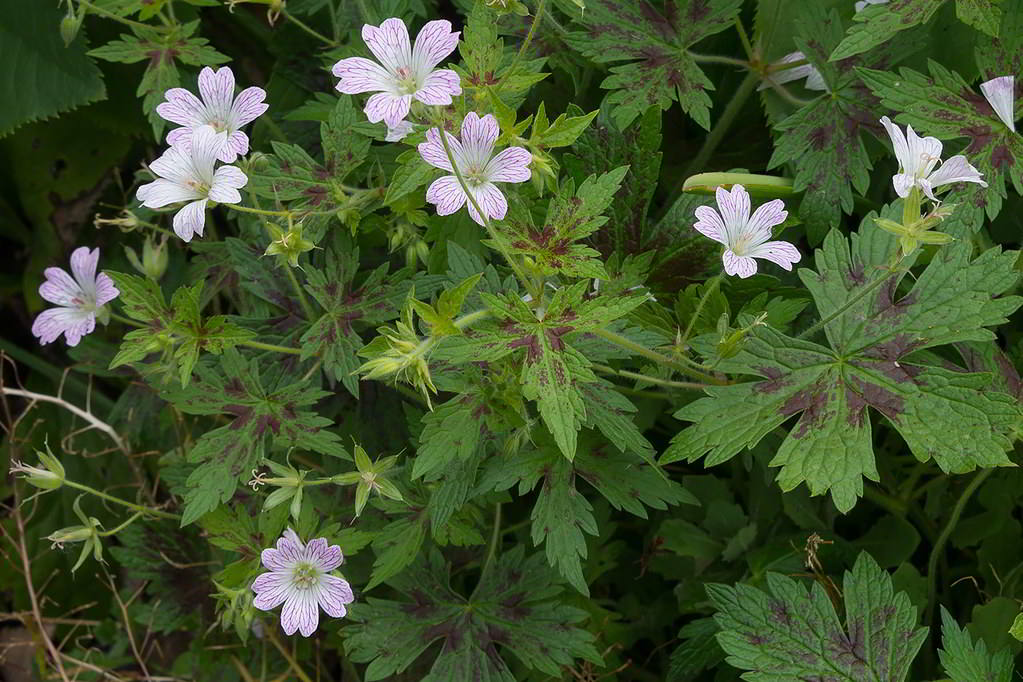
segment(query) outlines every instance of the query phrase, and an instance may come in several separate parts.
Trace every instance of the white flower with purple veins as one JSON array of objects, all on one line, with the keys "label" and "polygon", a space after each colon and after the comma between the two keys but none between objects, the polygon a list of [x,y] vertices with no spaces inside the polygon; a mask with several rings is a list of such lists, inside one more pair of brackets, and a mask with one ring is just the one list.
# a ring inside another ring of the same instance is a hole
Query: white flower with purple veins
[{"label": "white flower with purple veins", "polygon": [[886,116],[879,120],[886,129],[892,142],[899,165],[899,171],[893,178],[893,184],[898,195],[903,198],[909,197],[912,188],[917,187],[932,201],[937,201],[933,191],[938,187],[958,182],[973,182],[987,188],[987,183],[983,181],[981,173],[967,161],[964,155],[956,155],[943,162],[939,168],[935,169],[940,160],[942,149],[941,141],[933,137],[919,137],[909,125],[905,133]]},{"label": "white flower with purple veins", "polygon": [[1014,76],[1010,75],[992,79],[980,84],[980,90],[1002,122],[1014,132],[1016,132],[1014,112],[1014,101],[1015,95]]},{"label": "white flower with purple veins", "polygon": [[44,299],[59,306],[45,310],[37,316],[32,326],[32,333],[39,338],[40,343],[44,345],[54,341],[63,333],[69,346],[76,346],[84,336],[94,331],[96,316],[104,305],[117,297],[120,293],[109,276],[103,273],[96,273],[100,251],[96,248],[91,251],[86,247],[81,247],[72,252],[70,262],[71,274],[58,267],[49,267],[43,272],[47,280],[39,287],[39,294]]},{"label": "white flower with purple veins", "polygon": [[[508,204],[502,192],[496,187],[495,182],[507,182],[518,183],[527,181],[531,178],[530,164],[533,156],[526,148],[510,146],[494,156],[494,145],[500,133],[496,118],[490,113],[481,118],[474,112],[468,112],[462,123],[460,140],[445,132],[457,168],[481,210],[490,219],[503,219],[507,212]],[[457,212],[467,201],[467,196],[455,175],[447,175],[436,180],[430,185],[426,194],[427,201],[436,205],[438,215],[447,215]],[[454,172],[442,142],[439,129],[433,128],[426,133],[426,141],[417,147],[421,156],[430,165],[449,172]],[[480,225],[486,224],[470,201],[468,209],[471,218]]]},{"label": "white flower with purple veins", "polygon": [[288,527],[277,542],[276,547],[263,550],[261,555],[262,563],[270,572],[259,575],[251,586],[257,595],[253,602],[254,607],[267,611],[283,603],[281,614],[281,624],[286,634],[291,635],[297,630],[305,637],[311,636],[318,626],[320,607],[331,617],[339,618],[346,615],[345,605],[354,601],[354,595],[348,582],[329,573],[341,565],[343,558],[339,545],[328,545],[326,538],[318,538],[304,545],[293,530]]},{"label": "white flower with purple veins", "polygon": [[172,146],[158,159],[148,166],[158,177],[156,181],[140,186],[136,194],[137,199],[150,208],[160,208],[174,203],[189,202],[175,213],[172,224],[175,232],[186,242],[190,241],[194,234],[203,235],[206,208],[209,201],[234,204],[241,202],[240,190],[247,182],[247,176],[235,166],[225,164],[214,170],[219,151],[225,143],[226,132],[215,132],[211,126],[202,126],[193,132],[190,146]]},{"label": "white flower with purple veins", "polygon": [[333,66],[332,74],[341,79],[336,88],[344,94],[376,93],[369,98],[364,111],[371,122],[385,121],[389,128],[394,128],[408,115],[413,98],[427,105],[449,105],[453,96],[461,94],[459,77],[453,70],[434,68],[456,48],[460,32],[452,32],[450,23],[444,19],[426,23],[417,36],[414,47],[410,45],[408,30],[402,20],[390,17],[379,26],[364,25],[362,31],[363,40],[380,63],[361,57],[342,59]]},{"label": "white flower with purple veins", "polygon": [[249,140],[241,128],[263,114],[269,107],[263,101],[267,95],[263,89],[255,86],[246,88],[235,98],[235,77],[230,67],[222,67],[216,71],[206,66],[199,74],[198,83],[201,100],[187,90],[180,88],[169,89],[165,94],[166,101],[157,106],[156,111],[164,120],[183,126],[169,131],[166,142],[173,146],[189,146],[195,130],[206,125],[210,126],[217,132],[227,133],[226,141],[218,153],[218,159],[226,163],[231,163],[249,151]]},{"label": "white flower with purple veins", "polygon": [[[805,78],[804,88],[811,90],[827,91],[827,86],[820,72],[812,65],[808,63],[802,65],[782,70],[770,70],[764,81],[758,87],[758,91],[769,87],[770,83],[781,84]],[[796,51],[786,55],[770,66],[774,68],[798,61],[806,61],[804,53]]]},{"label": "white flower with purple veins", "polygon": [[801,255],[793,244],[783,241],[769,241],[772,235],[772,227],[781,224],[788,215],[781,199],[775,199],[761,206],[750,216],[751,205],[749,194],[741,184],[735,184],[730,192],[719,186],[716,191],[717,210],[707,206],[697,207],[695,211],[697,220],[693,227],[704,235],[724,245],[723,263],[726,274],[746,278],[756,273],[757,269],[755,258],[770,260],[786,270],[792,270],[792,264],[800,261]]}]

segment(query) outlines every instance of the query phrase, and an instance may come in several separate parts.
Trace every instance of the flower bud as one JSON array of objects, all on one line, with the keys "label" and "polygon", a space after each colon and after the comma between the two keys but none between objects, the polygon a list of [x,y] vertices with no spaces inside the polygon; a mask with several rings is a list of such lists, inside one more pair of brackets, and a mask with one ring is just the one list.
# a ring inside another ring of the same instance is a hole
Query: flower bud
[{"label": "flower bud", "polygon": [[37,450],[36,453],[40,461],[41,467],[29,466],[17,461],[12,461],[10,470],[11,474],[22,475],[29,484],[46,491],[54,490],[62,486],[65,480],[65,470],[57,458],[52,454],[47,443],[45,453]]},{"label": "flower bud", "polygon": [[126,256],[134,268],[141,274],[155,281],[159,280],[165,272],[168,264],[169,257],[166,245],[167,240],[165,236],[161,237],[159,243],[155,242],[151,236],[147,236],[143,246],[143,255],[141,262],[133,248],[124,246]]},{"label": "flower bud", "polygon": [[84,12],[77,15],[70,8],[68,14],[61,20],[59,29],[61,37],[66,47],[70,46],[78,34],[84,18]]},{"label": "flower bud", "polygon": [[130,211],[126,209],[121,212],[120,217],[111,219],[101,218],[97,215],[94,219],[94,226],[99,229],[107,225],[117,227],[124,232],[131,232],[138,228],[141,224],[140,220]]},{"label": "flower bud", "polygon": [[53,543],[54,547],[60,548],[65,544],[69,544],[88,540],[93,536],[94,532],[93,528],[80,525],[76,525],[63,528],[50,534],[46,539]]},{"label": "flower bud", "polygon": [[291,267],[298,267],[298,259],[300,255],[315,248],[315,243],[303,237],[303,229],[301,224],[292,224],[286,231],[272,223],[268,223],[273,239],[263,255],[275,255],[280,256],[282,260],[286,260]]}]

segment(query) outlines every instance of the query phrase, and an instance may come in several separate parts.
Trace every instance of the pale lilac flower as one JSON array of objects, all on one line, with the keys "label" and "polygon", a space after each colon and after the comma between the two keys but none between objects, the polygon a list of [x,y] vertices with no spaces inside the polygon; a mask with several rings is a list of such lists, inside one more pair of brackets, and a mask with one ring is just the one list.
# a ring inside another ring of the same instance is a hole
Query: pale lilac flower
[{"label": "pale lilac flower", "polygon": [[[496,118],[490,113],[481,118],[474,112],[469,112],[462,122],[461,141],[445,131],[456,165],[474,198],[487,218],[502,219],[506,215],[508,204],[502,192],[496,187],[495,182],[524,182],[530,179],[532,155],[526,148],[510,146],[494,156],[493,149],[500,132]],[[447,175],[433,181],[426,194],[427,201],[436,205],[438,215],[447,215],[457,212],[467,201],[467,197],[455,175]],[[426,141],[417,146],[421,157],[432,166],[451,172],[452,168],[442,142],[439,129],[433,128],[426,133]],[[484,220],[469,201],[468,210],[471,218],[481,226]]]},{"label": "pale lilac flower", "polygon": [[937,201],[933,191],[937,187],[958,182],[973,182],[987,188],[987,183],[981,179],[981,173],[969,163],[963,155],[957,155],[948,159],[936,170],[942,150],[942,142],[934,137],[919,137],[909,125],[905,134],[886,116],[879,120],[886,129],[892,142],[896,156],[899,162],[899,173],[893,176],[893,184],[898,195],[903,198],[908,197],[912,188],[917,186],[931,201]]},{"label": "pale lilac flower", "polygon": [[390,17],[378,27],[364,25],[362,31],[363,40],[380,63],[361,57],[342,59],[333,66],[332,74],[341,79],[336,88],[344,94],[376,93],[369,98],[364,111],[371,122],[385,121],[392,129],[408,115],[413,98],[427,105],[446,105],[452,103],[452,96],[461,94],[459,77],[453,70],[434,68],[456,48],[460,32],[452,32],[450,23],[444,19],[426,23],[417,36],[414,47],[410,46],[408,30],[402,20]]},{"label": "pale lilac flower", "polygon": [[[769,87],[770,83],[781,84],[805,78],[804,88],[811,90],[827,91],[827,86],[820,72],[812,65],[808,63],[799,66],[778,71],[770,71],[764,81],[758,87],[758,91]],[[802,52],[796,51],[786,55],[770,66],[774,67],[780,66],[794,62],[807,60]]]},{"label": "pale lilac flower", "polygon": [[403,120],[392,126],[388,125],[388,130],[384,141],[391,142],[396,142],[400,141],[415,130],[415,126],[411,123]]},{"label": "pale lilac flower", "polygon": [[288,527],[277,542],[276,547],[263,550],[261,555],[262,563],[270,572],[259,575],[251,586],[257,595],[253,602],[254,607],[267,611],[273,609],[282,603],[281,624],[286,634],[291,635],[297,630],[305,637],[311,636],[319,624],[319,607],[332,617],[339,618],[347,615],[345,605],[355,600],[349,582],[329,573],[341,565],[343,558],[339,545],[328,545],[326,538],[317,538],[305,545],[293,530]]},{"label": "pale lilac flower", "polygon": [[697,220],[693,227],[704,235],[724,245],[723,263],[726,274],[747,278],[757,272],[756,258],[768,259],[786,270],[792,270],[792,264],[800,261],[801,255],[793,244],[783,241],[769,241],[772,235],[772,227],[781,224],[787,216],[783,201],[777,198],[761,206],[750,216],[751,205],[749,194],[741,184],[735,184],[730,192],[719,186],[716,191],[718,210],[706,206],[697,207],[695,211]]},{"label": "pale lilac flower", "polygon": [[84,335],[91,333],[95,327],[96,315],[105,304],[117,297],[120,293],[109,276],[103,273],[96,273],[100,253],[98,247],[91,251],[86,247],[80,247],[73,251],[70,260],[71,274],[58,267],[49,267],[44,272],[46,280],[39,288],[39,293],[42,298],[60,307],[45,310],[37,316],[32,326],[32,333],[39,338],[40,343],[44,345],[54,341],[63,333],[69,346],[76,346]]},{"label": "pale lilac flower", "polygon": [[857,13],[861,11],[870,5],[887,4],[890,0],[857,0],[854,5],[855,11]]},{"label": "pale lilac flower", "polygon": [[1015,95],[1014,76],[1010,75],[988,80],[980,85],[981,92],[987,100],[1003,123],[1014,132],[1016,131],[1014,115],[1014,101]]},{"label": "pale lilac flower", "polygon": [[242,200],[239,190],[247,184],[247,176],[235,166],[225,165],[214,170],[218,152],[222,148],[227,132],[215,132],[211,126],[203,126],[193,131],[190,147],[172,146],[158,159],[148,166],[159,177],[155,181],[141,186],[137,191],[136,198],[149,208],[158,208],[178,202],[189,202],[176,213],[173,219],[173,230],[186,242],[190,241],[195,233],[202,236],[205,222],[205,211],[209,200],[224,203],[236,204]]},{"label": "pale lilac flower", "polygon": [[184,88],[171,88],[164,93],[166,101],[157,106],[156,111],[164,120],[183,126],[169,131],[166,142],[173,146],[183,145],[187,148],[196,129],[205,125],[212,126],[215,131],[227,133],[226,141],[218,153],[219,160],[229,164],[248,152],[249,140],[241,128],[263,114],[269,107],[263,102],[267,93],[261,88],[253,86],[245,89],[235,98],[235,79],[231,68],[225,66],[215,71],[209,67],[203,68],[198,77],[198,86],[201,100]]}]

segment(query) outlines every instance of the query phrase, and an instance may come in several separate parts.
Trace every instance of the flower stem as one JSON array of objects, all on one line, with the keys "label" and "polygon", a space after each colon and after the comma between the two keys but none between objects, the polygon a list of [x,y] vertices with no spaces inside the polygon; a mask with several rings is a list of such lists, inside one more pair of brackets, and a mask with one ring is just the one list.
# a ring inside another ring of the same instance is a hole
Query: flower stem
[{"label": "flower stem", "polygon": [[301,682],[312,682],[312,679],[306,674],[292,654],[288,650],[278,638],[272,627],[265,628],[265,630],[271,643],[276,647],[281,655],[288,663],[292,670]]},{"label": "flower stem", "polygon": [[297,18],[285,9],[281,9],[281,13],[286,19],[305,32],[330,47],[333,48],[338,46],[337,42],[328,38],[315,30]]},{"label": "flower stem", "polygon": [[162,518],[176,520],[180,520],[181,516],[131,502],[122,499],[80,483],[70,480],[65,479],[64,484],[68,486],[96,496],[113,503],[119,504],[135,511],[141,514],[146,514]]},{"label": "flower stem", "polygon": [[482,210],[473,194],[470,190],[455,160],[447,138],[448,134],[441,125],[438,129],[440,139],[453,172],[470,204],[483,221],[484,226],[490,238],[504,258],[508,263],[526,290],[532,295],[534,300],[539,300],[541,292],[532,290],[531,281],[526,275],[521,266],[508,251],[501,236],[494,229],[488,216]]},{"label": "flower stem", "polygon": [[743,68],[750,68],[750,63],[745,60],[719,55],[711,55],[692,52],[687,50],[686,53],[693,61],[701,63],[717,63],[736,66]]},{"label": "flower stem", "polygon": [[143,512],[136,512],[124,522],[112,529],[107,531],[98,531],[97,534],[102,537],[107,537],[115,535],[128,526],[143,515]]},{"label": "flower stem", "polygon": [[110,314],[111,319],[130,326],[138,328],[143,328],[147,326],[135,320],[133,320],[114,312],[111,309]]},{"label": "flower stem", "polygon": [[290,282],[295,291],[307,320],[311,322],[317,318],[314,310],[305,295],[300,284],[297,279],[291,267],[286,265],[285,268]]},{"label": "flower stem", "polygon": [[300,349],[273,344],[265,343],[249,339],[237,343],[240,345],[265,350],[279,352],[294,355],[301,355],[302,351]]},{"label": "flower stem", "polygon": [[876,278],[853,296],[844,304],[812,326],[796,336],[797,340],[807,338],[822,328],[842,315],[866,296],[876,289],[890,277],[896,273],[896,269],[885,273]]},{"label": "flower stem", "polygon": [[742,44],[748,59],[752,62],[754,59],[754,52],[749,38],[741,20],[740,16],[736,15],[734,22]]},{"label": "flower stem", "polygon": [[497,548],[501,541],[502,506],[500,502],[496,502],[494,508],[494,518],[491,537],[488,545],[486,557],[482,566],[479,580],[476,587],[477,591],[482,584],[487,574],[495,559],[497,552]]},{"label": "flower stem", "polygon": [[621,370],[600,364],[594,364],[593,368],[600,372],[611,375],[619,376],[671,388],[676,388],[690,390],[702,390],[711,386],[710,385],[692,382],[684,382],[662,379],[658,377],[651,376],[625,370]]},{"label": "flower stem", "polygon": [[723,385],[725,382],[713,376],[691,368],[655,351],[647,348],[621,335],[606,329],[598,329],[593,331],[594,334],[612,343],[653,361],[659,364],[667,366],[681,373],[715,385]]},{"label": "flower stem", "polygon": [[230,209],[242,212],[261,215],[276,216],[288,216],[292,215],[292,212],[287,210],[280,211],[276,211],[260,209],[243,206],[236,204],[220,204]]},{"label": "flower stem", "polygon": [[96,6],[86,0],[78,0],[78,4],[87,8],[95,13],[133,28],[139,28],[149,30],[159,30],[161,28],[144,23],[139,22],[122,17],[101,7]]},{"label": "flower stem", "polygon": [[680,349],[685,349],[696,322],[699,317],[709,298],[719,287],[724,275],[724,272],[720,272],[705,284],[703,293],[692,316],[689,321],[681,339],[678,345]]},{"label": "flower stem", "polygon": [[515,57],[500,82],[493,87],[493,92],[498,92],[504,85],[510,77],[514,75],[516,68],[533,40],[535,32],[542,19],[545,10],[546,0],[538,0],[537,7],[525,39]]},{"label": "flower stem", "polygon": [[722,114],[706,138],[703,144],[683,175],[688,176],[704,168],[707,162],[730,128],[734,120],[759,81],[759,76],[751,70],[746,76],[734,93]]},{"label": "flower stem", "polygon": [[958,523],[968,501],[984,481],[995,471],[994,467],[979,471],[956,502],[949,520],[934,544],[928,560],[928,597],[924,624],[929,627],[933,620],[934,611],[937,588],[937,565],[945,545]]}]

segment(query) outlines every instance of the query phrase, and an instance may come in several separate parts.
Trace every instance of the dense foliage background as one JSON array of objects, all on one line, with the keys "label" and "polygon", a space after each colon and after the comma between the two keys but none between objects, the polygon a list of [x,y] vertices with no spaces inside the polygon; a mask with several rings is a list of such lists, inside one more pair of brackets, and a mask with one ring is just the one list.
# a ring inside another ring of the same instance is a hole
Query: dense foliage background
[{"label": "dense foliage background", "polygon": [[[0,315],[0,414],[3,470],[45,465],[51,474],[0,480],[0,679],[307,680],[1012,680],[1023,579],[1018,442],[1022,423],[1017,248],[1023,226],[1023,142],[977,86],[1011,74],[1023,88],[1023,0],[893,0],[885,2],[748,0],[0,0]],[[155,111],[168,87],[195,89],[200,68],[228,64],[240,87],[262,86],[270,109],[250,125],[241,210],[225,204],[207,211],[205,233],[187,243],[171,232],[172,211],[143,208],[135,196],[170,127]],[[459,73],[462,92],[449,107],[413,104],[414,130],[398,143],[362,112],[367,96],[338,94],[330,68],[343,57],[370,57],[361,29],[398,16],[414,35],[425,22],[446,18],[462,36],[443,66]],[[440,173],[416,151],[431,124],[458,134],[468,111],[496,116],[504,145],[532,153],[530,182],[502,184],[509,215],[480,226],[463,210],[441,217],[425,192]],[[342,620],[322,615],[314,637],[284,636],[276,614],[252,606],[261,553],[286,529],[340,546],[355,599]],[[759,203],[781,197],[789,216],[775,231],[804,255],[793,273],[762,260],[758,275],[721,278],[720,246],[693,229],[697,206],[714,206],[714,188],[741,182]],[[121,294],[81,344],[40,344],[31,331],[44,272],[82,246],[94,247]],[[952,184],[926,234],[910,244],[878,226],[918,217],[892,187],[899,166],[880,117],[943,140],[943,159],[962,152],[987,182]]]}]

